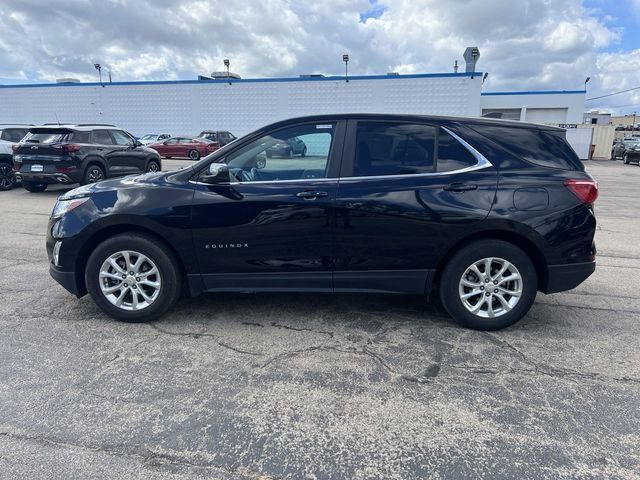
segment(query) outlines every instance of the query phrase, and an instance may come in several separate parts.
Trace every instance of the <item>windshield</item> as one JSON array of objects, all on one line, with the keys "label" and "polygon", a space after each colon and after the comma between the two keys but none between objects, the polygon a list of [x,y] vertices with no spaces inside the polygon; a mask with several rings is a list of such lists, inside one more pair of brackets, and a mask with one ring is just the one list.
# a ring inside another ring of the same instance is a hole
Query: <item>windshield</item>
[{"label": "windshield", "polygon": [[152,140],[157,138],[157,135],[153,134],[149,134],[145,135],[140,139],[145,140]]}]

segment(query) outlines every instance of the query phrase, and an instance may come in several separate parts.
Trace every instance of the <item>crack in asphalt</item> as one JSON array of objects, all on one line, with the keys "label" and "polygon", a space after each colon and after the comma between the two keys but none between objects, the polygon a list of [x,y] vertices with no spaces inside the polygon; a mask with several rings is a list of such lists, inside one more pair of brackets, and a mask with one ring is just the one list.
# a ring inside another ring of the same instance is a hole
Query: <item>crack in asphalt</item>
[{"label": "crack in asphalt", "polygon": [[[248,479],[255,479],[260,478],[260,474],[249,472],[245,467],[239,468],[234,468],[205,461],[196,463],[178,455],[173,455],[149,451],[142,448],[140,452],[130,451],[109,447],[70,442],[40,435],[12,432],[5,430],[0,432],[0,437],[4,437],[21,441],[29,441],[57,447],[82,450],[89,453],[103,453],[114,456],[138,460],[146,464],[157,467],[163,467],[167,464],[177,467],[206,470],[211,470],[239,476]],[[240,471],[245,469],[246,473]]]},{"label": "crack in asphalt", "polygon": [[245,350],[230,345],[225,343],[221,340],[219,335],[203,332],[172,332],[161,328],[153,324],[149,324],[149,326],[162,334],[173,336],[189,337],[196,340],[202,337],[208,337],[214,339],[218,345],[226,349],[228,349],[237,353],[256,356],[260,356],[265,355],[260,352],[256,352]]}]

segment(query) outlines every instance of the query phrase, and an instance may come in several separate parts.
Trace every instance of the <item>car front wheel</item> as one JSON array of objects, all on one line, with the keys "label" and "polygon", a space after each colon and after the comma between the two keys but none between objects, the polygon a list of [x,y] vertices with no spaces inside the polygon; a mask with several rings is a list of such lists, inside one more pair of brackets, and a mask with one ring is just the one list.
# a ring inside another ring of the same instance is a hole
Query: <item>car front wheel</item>
[{"label": "car front wheel", "polygon": [[181,280],[180,269],[173,255],[158,240],[141,234],[123,234],[112,237],[100,244],[89,257],[85,273],[85,279],[88,291],[96,304],[109,315],[118,320],[128,322],[141,322],[153,320],[161,315],[178,300],[181,290]]},{"label": "car front wheel", "polygon": [[189,151],[188,155],[190,159],[195,161],[199,159],[200,157],[200,153],[196,150],[194,149]]},{"label": "car front wheel", "polygon": [[0,162],[0,191],[10,190],[10,189],[14,188],[17,182],[16,177],[11,164],[4,162]]},{"label": "car front wheel", "polygon": [[159,172],[160,170],[160,165],[156,160],[152,160],[148,162],[146,172]]},{"label": "car front wheel", "polygon": [[481,240],[470,244],[463,248],[446,264],[440,280],[440,297],[443,305],[449,314],[462,325],[476,330],[497,330],[512,325],[523,317],[530,309],[535,299],[537,291],[537,276],[531,260],[523,251],[510,243],[498,240]]}]

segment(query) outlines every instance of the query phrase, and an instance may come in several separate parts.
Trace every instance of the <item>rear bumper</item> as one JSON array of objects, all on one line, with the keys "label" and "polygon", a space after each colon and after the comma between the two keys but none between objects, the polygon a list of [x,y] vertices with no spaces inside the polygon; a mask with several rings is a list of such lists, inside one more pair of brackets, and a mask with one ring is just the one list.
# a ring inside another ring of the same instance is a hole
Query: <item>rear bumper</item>
[{"label": "rear bumper", "polygon": [[16,176],[23,181],[39,183],[54,184],[68,184],[79,183],[79,180],[75,179],[73,174],[61,173],[43,173],[21,172],[16,172]]},{"label": "rear bumper", "polygon": [[554,265],[547,267],[547,272],[545,285],[541,289],[542,292],[547,294],[560,292],[573,289],[585,281],[595,270],[596,265],[594,261],[589,262],[559,265]]}]

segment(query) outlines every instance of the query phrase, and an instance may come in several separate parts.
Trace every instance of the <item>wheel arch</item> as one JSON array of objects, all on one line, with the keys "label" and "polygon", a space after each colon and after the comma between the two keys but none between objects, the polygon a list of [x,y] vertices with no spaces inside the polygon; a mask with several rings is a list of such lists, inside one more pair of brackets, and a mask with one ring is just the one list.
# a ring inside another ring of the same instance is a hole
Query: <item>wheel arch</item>
[{"label": "wheel arch", "polygon": [[87,289],[85,281],[85,272],[87,263],[90,255],[99,244],[116,235],[123,234],[138,234],[149,237],[163,246],[175,259],[180,269],[183,281],[187,278],[184,262],[178,251],[174,247],[155,231],[144,226],[133,224],[119,224],[115,225],[109,225],[95,232],[85,241],[78,254],[74,270],[75,277],[78,288],[78,296],[82,296],[87,293]]},{"label": "wheel arch", "polygon": [[88,168],[92,165],[97,165],[101,167],[107,179],[108,175],[108,170],[106,166],[106,163],[104,159],[98,156],[88,156],[84,161],[84,166],[82,171],[83,178]]},{"label": "wheel arch", "polygon": [[433,285],[437,285],[444,269],[454,254],[459,250],[469,244],[479,240],[501,240],[509,243],[522,250],[530,258],[536,272],[538,291],[546,283],[547,267],[547,263],[541,249],[532,241],[523,234],[509,230],[487,230],[472,234],[461,239],[448,248],[441,256],[434,275]]}]

